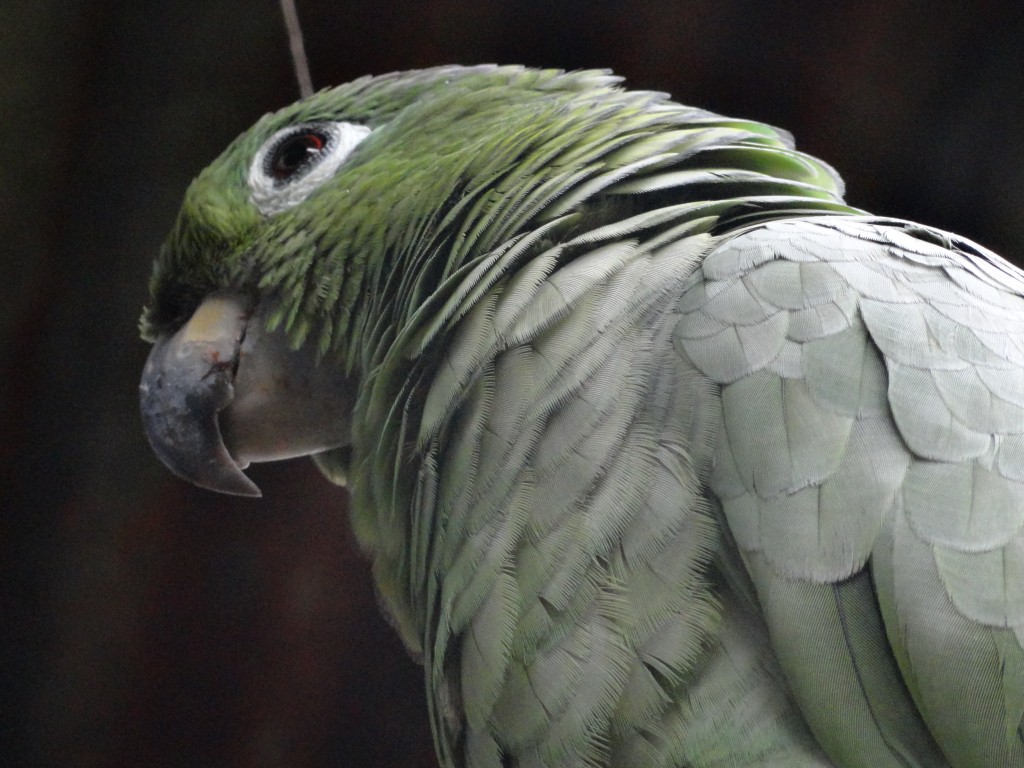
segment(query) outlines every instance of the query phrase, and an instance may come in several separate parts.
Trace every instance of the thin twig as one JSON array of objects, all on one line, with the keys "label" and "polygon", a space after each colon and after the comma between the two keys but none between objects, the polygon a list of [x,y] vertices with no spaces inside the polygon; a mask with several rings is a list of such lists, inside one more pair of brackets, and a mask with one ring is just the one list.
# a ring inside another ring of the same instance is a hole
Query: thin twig
[{"label": "thin twig", "polygon": [[288,35],[290,51],[301,97],[305,98],[313,94],[313,88],[309,68],[308,60],[305,53],[303,37],[294,0],[280,0],[281,7]]}]

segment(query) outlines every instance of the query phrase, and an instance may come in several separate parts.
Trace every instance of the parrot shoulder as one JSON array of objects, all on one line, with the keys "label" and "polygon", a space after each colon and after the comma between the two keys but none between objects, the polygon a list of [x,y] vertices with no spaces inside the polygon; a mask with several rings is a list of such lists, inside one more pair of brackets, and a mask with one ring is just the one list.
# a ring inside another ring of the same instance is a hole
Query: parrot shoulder
[{"label": "parrot shoulder", "polygon": [[[781,663],[813,730],[832,756],[853,747],[836,734],[845,733],[885,754],[938,754],[914,718],[893,718],[892,713],[918,710],[945,752],[951,755],[1003,754],[1016,761],[1024,755],[1017,731],[1024,708],[1022,685],[1008,670],[1024,661],[1020,640],[1024,619],[1020,528],[1024,522],[1024,396],[1024,275],[983,248],[949,234],[897,220],[830,216],[770,222],[741,232],[711,253],[679,306],[681,316],[674,335],[677,350],[720,386],[722,427],[710,483],[757,588]],[[859,692],[835,710],[862,728],[834,728],[811,682],[827,672],[806,661],[809,644]],[[966,736],[950,704],[965,697],[994,716],[974,719]],[[963,636],[978,636],[970,658],[955,657]],[[891,650],[871,638],[888,636]],[[949,661],[939,670],[935,657]]]}]

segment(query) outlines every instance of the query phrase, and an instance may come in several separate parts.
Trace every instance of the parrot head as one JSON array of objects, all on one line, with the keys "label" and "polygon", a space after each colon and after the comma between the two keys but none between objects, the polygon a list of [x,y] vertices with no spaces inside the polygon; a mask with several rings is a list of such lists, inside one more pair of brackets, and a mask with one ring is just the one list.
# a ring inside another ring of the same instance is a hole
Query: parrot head
[{"label": "parrot head", "polygon": [[143,338],[154,343],[140,386],[144,426],[155,452],[173,471],[200,486],[233,494],[260,495],[241,469],[250,463],[347,448],[351,441],[351,411],[366,379],[380,370],[385,350],[414,327],[420,305],[478,254],[507,238],[509,228],[496,221],[473,232],[468,223],[497,181],[555,131],[578,117],[585,105],[573,103],[575,93],[612,94],[617,79],[602,73],[531,72],[515,67],[447,68],[364,79],[321,93],[261,119],[196,178],[187,191],[179,216],[155,263],[147,305],[140,321]]},{"label": "parrot head", "polygon": [[[668,101],[664,94],[621,89],[618,78],[603,71],[566,72],[512,67],[443,67],[367,78],[319,93],[259,120],[194,180],[151,274],[150,297],[140,322],[143,337],[154,344],[139,387],[144,426],[155,452],[174,472],[203,487],[234,494],[260,494],[242,471],[248,463],[308,455],[331,458],[332,478],[341,480],[352,451],[372,444],[412,380],[426,381],[440,362],[439,345],[480,294],[552,243],[640,212],[639,194],[607,195],[616,183],[712,147],[790,148],[788,135],[758,123],[732,120]],[[831,206],[840,198],[839,181],[828,168],[791,151],[789,168],[772,167],[770,178],[787,177]],[[726,196],[703,185],[666,201],[695,204],[693,218],[707,221],[706,200]],[[762,162],[755,153],[731,163]]]}]

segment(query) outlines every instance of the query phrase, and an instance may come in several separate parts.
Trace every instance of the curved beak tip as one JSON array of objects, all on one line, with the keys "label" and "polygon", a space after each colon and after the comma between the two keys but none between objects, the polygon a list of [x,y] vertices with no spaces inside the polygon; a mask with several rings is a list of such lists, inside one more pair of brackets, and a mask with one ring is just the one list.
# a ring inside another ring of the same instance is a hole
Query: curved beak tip
[{"label": "curved beak tip", "polygon": [[259,489],[245,474],[224,445],[217,418],[217,402],[222,398],[210,397],[213,392],[224,389],[225,382],[213,381],[206,391],[198,393],[187,386],[152,371],[148,364],[140,388],[140,408],[146,435],[155,454],[176,475],[200,487],[228,494],[252,497],[262,496]]}]

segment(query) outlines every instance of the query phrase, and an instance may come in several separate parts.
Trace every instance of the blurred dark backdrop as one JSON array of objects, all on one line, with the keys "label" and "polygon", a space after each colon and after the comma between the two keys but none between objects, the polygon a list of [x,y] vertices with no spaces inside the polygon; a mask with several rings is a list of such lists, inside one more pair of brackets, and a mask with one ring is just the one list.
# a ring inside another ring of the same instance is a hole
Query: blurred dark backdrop
[{"label": "blurred dark backdrop", "polygon": [[[189,179],[254,119],[297,96],[278,7],[274,1],[178,3],[46,0],[5,0],[0,6],[0,231],[2,247],[0,464],[0,766],[412,766],[433,764],[419,671],[377,614],[366,562],[353,550],[342,491],[326,485],[307,460],[254,470],[266,499],[242,502],[198,491],[171,477],[151,456],[138,424],[135,387],[147,349],[135,336],[150,263]],[[752,0],[540,2],[299,0],[314,79],[318,87],[370,73],[445,63],[512,62],[568,68],[611,66],[635,86],[672,92],[678,100],[789,128],[802,148],[828,159],[844,174],[853,204],[956,230],[1013,258],[1024,256],[1024,151],[1021,140],[1024,117],[1024,8],[1019,1],[976,3],[911,2],[791,3]]]}]

